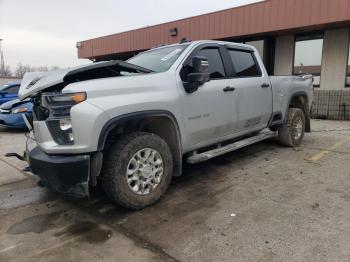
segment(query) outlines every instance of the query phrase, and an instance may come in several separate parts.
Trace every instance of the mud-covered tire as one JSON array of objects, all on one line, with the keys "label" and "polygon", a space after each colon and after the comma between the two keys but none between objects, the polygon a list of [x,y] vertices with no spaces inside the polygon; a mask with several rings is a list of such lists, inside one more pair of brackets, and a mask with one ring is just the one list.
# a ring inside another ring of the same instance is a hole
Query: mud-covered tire
[{"label": "mud-covered tire", "polygon": [[286,120],[282,127],[278,130],[279,142],[283,145],[291,147],[295,147],[300,145],[304,136],[305,128],[305,116],[302,110],[298,108],[289,108],[286,116]]},{"label": "mud-covered tire", "polygon": [[[144,208],[157,202],[163,196],[169,185],[172,179],[173,165],[172,155],[168,145],[162,138],[154,134],[142,132],[135,132],[130,134],[122,135],[111,148],[105,157],[102,173],[102,185],[107,195],[115,202],[120,205],[129,209],[138,210]],[[141,150],[148,149],[156,150],[161,157],[163,170],[163,174],[159,183],[151,192],[145,195],[138,194],[131,189],[127,177],[127,170],[129,167],[131,159]]]}]

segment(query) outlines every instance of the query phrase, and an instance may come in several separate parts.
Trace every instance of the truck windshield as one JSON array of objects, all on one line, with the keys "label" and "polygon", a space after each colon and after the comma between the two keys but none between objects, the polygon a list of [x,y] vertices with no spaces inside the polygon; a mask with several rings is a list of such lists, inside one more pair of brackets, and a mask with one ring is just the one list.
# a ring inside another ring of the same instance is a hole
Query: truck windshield
[{"label": "truck windshield", "polygon": [[167,71],[173,64],[189,44],[179,44],[181,45],[176,45],[165,47],[155,49],[147,51],[133,57],[126,61],[126,62],[149,69],[157,73]]}]

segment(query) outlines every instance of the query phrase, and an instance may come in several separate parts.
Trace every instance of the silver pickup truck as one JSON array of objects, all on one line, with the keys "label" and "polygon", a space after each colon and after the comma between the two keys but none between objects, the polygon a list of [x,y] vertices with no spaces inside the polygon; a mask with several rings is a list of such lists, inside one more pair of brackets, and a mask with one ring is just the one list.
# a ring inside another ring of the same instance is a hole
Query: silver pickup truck
[{"label": "silver pickup truck", "polygon": [[32,120],[26,121],[33,130],[35,141],[27,145],[26,156],[31,171],[40,177],[43,184],[65,194],[82,197],[89,195],[89,188],[97,185],[100,180],[107,195],[118,204],[131,209],[141,209],[158,201],[167,189],[173,176],[181,176],[183,162],[194,164],[278,135],[281,144],[294,147],[300,145],[305,132],[310,132],[310,109],[313,97],[312,77],[308,76],[268,76],[256,49],[251,46],[229,42],[213,41],[195,41],[154,48],[125,61],[106,61],[49,73],[27,73],[22,82],[19,94],[21,99],[31,98],[34,105]]}]

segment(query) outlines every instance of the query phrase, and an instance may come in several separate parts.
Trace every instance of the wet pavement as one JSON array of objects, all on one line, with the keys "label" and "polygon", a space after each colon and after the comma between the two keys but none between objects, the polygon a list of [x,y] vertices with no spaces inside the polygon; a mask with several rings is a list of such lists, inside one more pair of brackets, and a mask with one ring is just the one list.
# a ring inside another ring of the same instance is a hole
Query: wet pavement
[{"label": "wet pavement", "polygon": [[[350,178],[350,122],[313,121],[314,133],[307,134],[302,146],[294,149],[282,147],[274,140],[266,141],[217,158],[201,164],[184,166],[184,176],[174,179],[167,194],[158,204],[138,212],[131,212],[113,204],[100,190],[96,190],[90,200],[79,200],[64,198],[46,188],[37,187],[36,178],[20,171],[26,165],[16,160],[0,158],[0,171],[10,167],[21,178],[0,187],[0,261],[207,261],[350,261]],[[0,132],[0,154],[9,149],[21,152],[24,140],[22,133]]]}]

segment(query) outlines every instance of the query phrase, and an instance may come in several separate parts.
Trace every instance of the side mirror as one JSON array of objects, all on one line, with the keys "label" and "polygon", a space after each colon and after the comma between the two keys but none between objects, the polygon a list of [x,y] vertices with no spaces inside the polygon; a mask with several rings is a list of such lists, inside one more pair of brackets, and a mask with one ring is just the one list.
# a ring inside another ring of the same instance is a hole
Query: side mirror
[{"label": "side mirror", "polygon": [[200,56],[194,56],[192,59],[192,69],[190,73],[188,73],[186,82],[184,82],[184,87],[186,91],[186,92],[191,93],[195,92],[199,87],[210,80],[209,67],[208,59],[206,57]]},{"label": "side mirror", "polygon": [[0,91],[0,96],[4,96],[8,94],[8,92],[4,91]]}]

